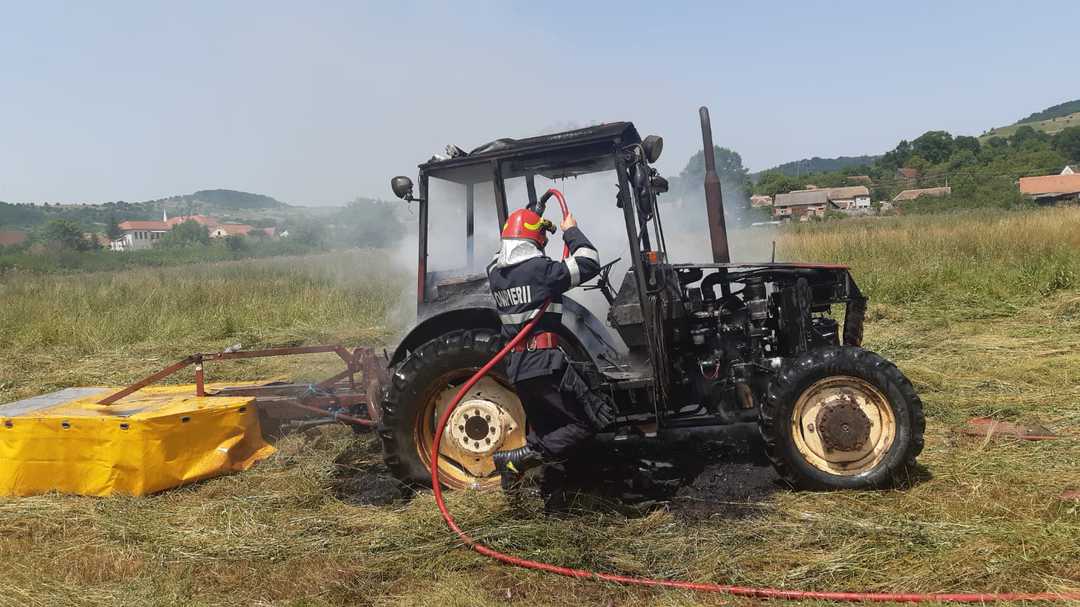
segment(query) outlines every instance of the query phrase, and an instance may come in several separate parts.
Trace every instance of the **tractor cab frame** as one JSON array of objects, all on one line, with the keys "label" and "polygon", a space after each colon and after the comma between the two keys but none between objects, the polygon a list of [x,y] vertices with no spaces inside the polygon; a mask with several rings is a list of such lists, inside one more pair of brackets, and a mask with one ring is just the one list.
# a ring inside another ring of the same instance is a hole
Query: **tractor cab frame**
[{"label": "tractor cab frame", "polygon": [[[497,246],[497,237],[510,211],[537,201],[537,177],[558,181],[612,170],[618,176],[617,193],[609,203],[622,211],[635,275],[640,293],[647,289],[642,252],[647,251],[660,260],[666,256],[662,224],[656,208],[656,192],[667,184],[648,163],[660,155],[663,140],[658,137],[641,138],[631,122],[615,122],[554,134],[521,139],[497,139],[466,154],[449,145],[453,157],[435,157],[419,166],[418,195],[414,196],[412,180],[400,176],[393,181],[396,195],[418,204],[417,325],[399,345],[391,359],[391,365],[401,361],[410,350],[450,327],[498,327],[498,320],[488,289],[484,269]],[[613,361],[623,358],[620,346],[596,316],[570,297],[564,304],[564,326],[580,352],[603,367],[613,367]],[[437,240],[459,246],[452,268],[445,268],[445,257],[433,253]],[[447,205],[455,207],[447,215],[458,215],[452,226],[432,219]],[[596,285],[610,301],[615,297],[605,272]],[[514,204],[509,194],[513,183],[526,197]],[[478,251],[478,243],[488,243],[492,247]],[[581,201],[590,204],[606,204],[610,201]]]}]

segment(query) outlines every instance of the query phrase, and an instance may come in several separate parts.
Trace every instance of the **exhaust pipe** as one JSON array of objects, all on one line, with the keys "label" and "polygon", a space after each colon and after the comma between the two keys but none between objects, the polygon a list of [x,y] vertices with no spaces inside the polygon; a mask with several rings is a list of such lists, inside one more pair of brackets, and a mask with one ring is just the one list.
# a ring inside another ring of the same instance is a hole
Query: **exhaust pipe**
[{"label": "exhaust pipe", "polygon": [[730,259],[720,179],[716,173],[715,160],[710,117],[707,106],[702,106],[699,111],[702,132],[705,169],[704,187],[709,230],[713,259],[713,263],[730,263]]}]

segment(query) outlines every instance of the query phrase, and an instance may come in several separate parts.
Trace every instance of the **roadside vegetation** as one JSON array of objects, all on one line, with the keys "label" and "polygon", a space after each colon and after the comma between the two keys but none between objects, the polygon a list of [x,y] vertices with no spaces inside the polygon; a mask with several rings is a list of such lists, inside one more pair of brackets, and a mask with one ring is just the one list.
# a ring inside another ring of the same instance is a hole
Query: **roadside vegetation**
[{"label": "roadside vegetation", "polygon": [[[905,217],[784,226],[777,235],[777,259],[847,263],[870,300],[866,346],[892,359],[911,377],[927,407],[927,443],[919,476],[893,492],[795,493],[779,487],[764,496],[735,500],[743,514],[686,518],[665,509],[634,517],[602,510],[557,521],[510,507],[500,494],[456,493],[448,500],[464,529],[509,553],[565,565],[631,574],[791,588],[899,591],[1080,590],[1080,503],[1059,497],[1080,483],[1080,208],[1030,211],[957,213],[947,221]],[[358,499],[341,484],[392,486],[380,463],[376,439],[333,426],[283,438],[277,454],[250,471],[143,498],[96,499],[55,496],[0,500],[0,605],[233,605],[752,604],[727,597],[625,588],[506,568],[460,548],[443,525],[427,492],[406,500]],[[379,251],[341,251],[328,254],[60,276],[12,272],[0,275],[0,402],[73,385],[116,384],[132,380],[192,351],[209,351],[239,342],[246,347],[323,342],[388,344],[401,326],[412,280]],[[1063,437],[1042,443],[968,437],[954,431],[973,415],[1044,424]],[[333,362],[270,361],[210,366],[210,379],[305,378],[335,367]]]}]

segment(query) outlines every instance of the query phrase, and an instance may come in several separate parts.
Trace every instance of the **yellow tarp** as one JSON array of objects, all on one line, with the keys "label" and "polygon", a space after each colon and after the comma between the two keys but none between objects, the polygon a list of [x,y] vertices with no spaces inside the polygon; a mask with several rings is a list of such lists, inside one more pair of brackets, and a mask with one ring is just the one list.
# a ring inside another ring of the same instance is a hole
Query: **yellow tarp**
[{"label": "yellow tarp", "polygon": [[195,397],[193,386],[148,387],[111,406],[95,405],[95,401],[116,389],[74,390],[82,394],[63,401],[63,390],[56,402],[16,403],[0,406],[0,495],[24,496],[52,492],[97,496],[117,494],[144,495],[225,473],[245,470],[275,451],[263,440],[252,397]]}]

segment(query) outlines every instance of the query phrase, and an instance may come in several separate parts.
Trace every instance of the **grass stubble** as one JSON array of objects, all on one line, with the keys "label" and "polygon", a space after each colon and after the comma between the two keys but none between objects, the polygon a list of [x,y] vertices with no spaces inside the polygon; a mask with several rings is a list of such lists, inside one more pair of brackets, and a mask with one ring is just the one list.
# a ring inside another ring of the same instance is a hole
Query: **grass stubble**
[{"label": "grass stubble", "polygon": [[[1080,488],[1080,209],[1059,209],[1015,214],[968,214],[934,222],[922,217],[831,223],[782,231],[777,238],[782,258],[846,262],[871,299],[866,345],[895,361],[916,384],[928,414],[924,480],[885,492],[774,493],[748,518],[685,521],[665,510],[638,517],[590,512],[559,522],[532,511],[512,511],[499,494],[452,494],[449,504],[465,528],[506,552],[565,565],[634,574],[786,588],[903,591],[1056,591],[1080,589],[1080,504],[1057,499],[1065,488]],[[356,466],[379,469],[375,439],[340,428],[320,428],[283,438],[277,454],[247,473],[211,480],[146,498],[93,499],[52,495],[0,501],[0,605],[286,605],[689,604],[750,603],[727,597],[625,588],[506,568],[460,548],[441,523],[429,493],[388,506],[353,505],[334,496],[335,458],[348,449],[362,454]],[[387,344],[401,327],[383,320],[394,315],[408,283],[379,252],[348,252],[316,256],[61,277],[22,275],[0,278],[0,402],[71,385],[115,384],[131,380],[187,353],[241,343],[249,347],[321,342]],[[990,441],[956,434],[954,428],[976,414],[1046,424],[1064,437],[1048,442]],[[317,377],[335,364],[317,357],[311,361],[254,361],[211,367],[212,378]]]}]

